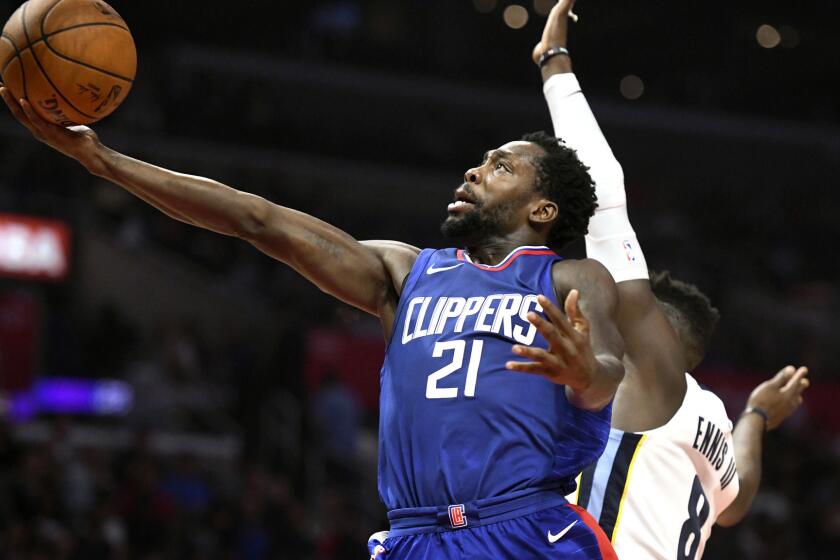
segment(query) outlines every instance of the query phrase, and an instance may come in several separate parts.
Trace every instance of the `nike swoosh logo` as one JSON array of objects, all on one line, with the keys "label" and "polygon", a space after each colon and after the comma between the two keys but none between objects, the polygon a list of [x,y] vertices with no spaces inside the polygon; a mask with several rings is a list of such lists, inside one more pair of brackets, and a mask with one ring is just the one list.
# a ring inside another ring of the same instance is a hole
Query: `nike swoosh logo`
[{"label": "nike swoosh logo", "polygon": [[431,275],[447,271],[463,266],[464,262],[447,267],[438,268],[430,267],[426,272],[427,275]]},{"label": "nike swoosh logo", "polygon": [[551,531],[549,530],[547,535],[549,543],[554,544],[560,539],[570,530],[576,525],[578,521],[576,520],[569,525],[564,529],[556,535],[552,535]]}]

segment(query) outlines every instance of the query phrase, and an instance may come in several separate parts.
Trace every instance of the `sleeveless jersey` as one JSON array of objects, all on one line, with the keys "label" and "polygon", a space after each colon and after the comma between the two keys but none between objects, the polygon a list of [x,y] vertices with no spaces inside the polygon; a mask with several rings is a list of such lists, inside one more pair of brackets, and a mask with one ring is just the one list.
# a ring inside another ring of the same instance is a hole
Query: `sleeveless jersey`
[{"label": "sleeveless jersey", "polygon": [[645,432],[633,433],[611,429],[608,445],[599,460],[581,473],[577,492],[567,497],[570,501],[584,507],[595,517],[610,539],[619,557],[631,559],[693,560],[701,558],[716,519],[736,498],[739,486],[732,441],[732,424],[720,399],[713,393],[700,387],[693,377],[687,374],[687,390],[682,406],[665,426]]},{"label": "sleeveless jersey", "polygon": [[541,312],[536,296],[542,294],[556,301],[551,269],[560,257],[545,247],[519,247],[496,266],[475,265],[462,250],[422,250],[405,283],[381,374],[379,468],[379,495],[389,510],[459,504],[545,486],[559,487],[571,492],[576,474],[600,455],[608,437],[611,406],[595,414],[569,405],[563,388],[540,376],[506,370],[505,362],[519,359],[511,350],[515,343],[546,348],[548,343],[525,318],[530,311]]}]

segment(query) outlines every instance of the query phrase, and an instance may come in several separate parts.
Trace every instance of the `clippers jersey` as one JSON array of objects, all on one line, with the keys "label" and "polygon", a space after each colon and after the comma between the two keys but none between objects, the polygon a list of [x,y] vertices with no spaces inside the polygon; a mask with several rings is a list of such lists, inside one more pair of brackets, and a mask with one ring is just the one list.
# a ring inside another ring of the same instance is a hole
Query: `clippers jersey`
[{"label": "clippers jersey", "polygon": [[381,374],[379,468],[379,495],[389,510],[459,504],[541,487],[559,487],[571,492],[576,474],[600,455],[608,438],[611,407],[594,414],[569,405],[563,388],[540,376],[506,370],[506,361],[519,359],[512,351],[513,343],[547,348],[547,342],[526,319],[528,311],[542,312],[536,298],[540,293],[556,301],[551,268],[561,259],[546,247],[520,247],[495,266],[474,265],[462,250],[422,250],[405,283]]},{"label": "clippers jersey", "polygon": [[693,560],[700,559],[716,519],[736,498],[739,486],[732,441],[732,424],[720,399],[710,391],[702,389],[691,375],[686,374],[687,389],[683,404],[668,423],[657,429],[639,433],[611,430],[608,444],[599,461],[582,472],[577,492],[568,499],[587,509],[599,523],[611,541],[619,558],[672,559]]}]

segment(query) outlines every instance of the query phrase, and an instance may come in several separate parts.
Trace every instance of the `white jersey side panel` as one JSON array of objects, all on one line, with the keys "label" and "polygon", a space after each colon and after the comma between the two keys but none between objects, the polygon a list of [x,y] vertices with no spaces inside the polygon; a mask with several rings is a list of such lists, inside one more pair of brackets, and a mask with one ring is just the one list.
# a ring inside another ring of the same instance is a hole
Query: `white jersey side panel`
[{"label": "white jersey side panel", "polygon": [[598,462],[581,474],[578,490],[569,500],[586,508],[597,519],[611,541],[620,559],[696,560],[700,558],[717,516],[730,505],[738,494],[738,480],[732,442],[732,424],[720,399],[711,392],[703,389],[687,373],[687,390],[682,406],[667,424],[657,429],[641,433],[630,433],[612,429],[607,447]]}]

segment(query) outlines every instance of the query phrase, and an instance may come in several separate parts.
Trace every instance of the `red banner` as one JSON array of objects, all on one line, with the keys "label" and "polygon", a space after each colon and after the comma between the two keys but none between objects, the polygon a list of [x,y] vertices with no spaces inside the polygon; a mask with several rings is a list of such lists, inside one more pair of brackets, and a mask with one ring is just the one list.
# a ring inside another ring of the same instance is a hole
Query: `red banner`
[{"label": "red banner", "polygon": [[312,330],[308,333],[306,341],[305,375],[308,389],[313,392],[317,390],[325,376],[334,375],[359,397],[360,401],[367,409],[375,410],[378,404],[379,392],[379,374],[382,366],[384,353],[384,342],[381,336],[373,335],[360,335],[338,329],[322,328]]},{"label": "red banner", "polygon": [[70,229],[63,223],[58,221],[10,214],[0,214],[0,276],[6,276],[56,282],[65,279],[70,269]]}]

